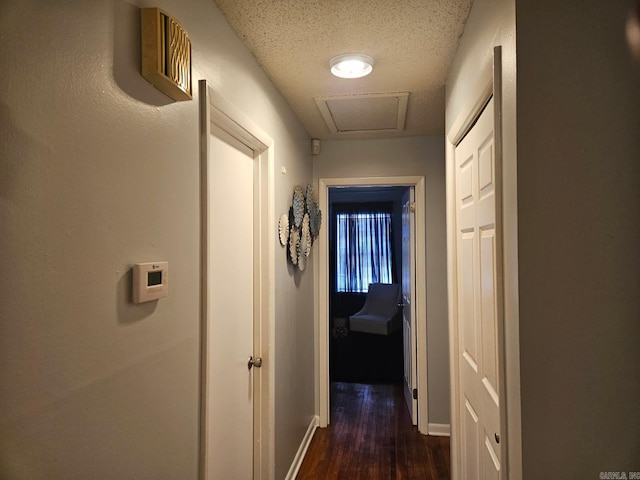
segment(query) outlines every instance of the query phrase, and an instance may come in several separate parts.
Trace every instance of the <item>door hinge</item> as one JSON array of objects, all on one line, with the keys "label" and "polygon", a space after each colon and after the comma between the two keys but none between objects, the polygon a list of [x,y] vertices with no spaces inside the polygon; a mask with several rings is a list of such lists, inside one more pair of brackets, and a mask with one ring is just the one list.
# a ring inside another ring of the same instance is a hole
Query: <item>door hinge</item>
[{"label": "door hinge", "polygon": [[416,203],[414,202],[410,202],[409,208],[411,213],[415,213],[416,211]]},{"label": "door hinge", "polygon": [[418,393],[417,388],[414,388],[412,392],[413,396],[413,399],[416,400],[418,399]]}]

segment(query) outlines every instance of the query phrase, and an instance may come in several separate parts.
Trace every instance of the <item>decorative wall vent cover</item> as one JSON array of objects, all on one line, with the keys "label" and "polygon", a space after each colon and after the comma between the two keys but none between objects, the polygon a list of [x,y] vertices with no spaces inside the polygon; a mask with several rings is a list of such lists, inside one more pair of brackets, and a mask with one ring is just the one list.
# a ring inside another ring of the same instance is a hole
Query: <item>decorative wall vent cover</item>
[{"label": "decorative wall vent cover", "polygon": [[180,24],[171,16],[159,8],[142,8],[141,16],[142,43],[141,74],[159,90],[176,101],[192,100],[191,44],[187,34]]}]

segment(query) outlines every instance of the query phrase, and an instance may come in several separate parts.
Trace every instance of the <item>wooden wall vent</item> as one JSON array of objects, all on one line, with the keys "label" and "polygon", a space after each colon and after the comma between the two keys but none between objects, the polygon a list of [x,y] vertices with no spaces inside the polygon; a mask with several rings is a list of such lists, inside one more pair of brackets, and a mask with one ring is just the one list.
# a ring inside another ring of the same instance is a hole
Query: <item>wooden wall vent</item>
[{"label": "wooden wall vent", "polygon": [[159,90],[176,101],[192,100],[191,43],[186,32],[174,18],[159,8],[143,8],[141,12],[141,31],[142,35],[141,50],[141,68],[143,77]]}]

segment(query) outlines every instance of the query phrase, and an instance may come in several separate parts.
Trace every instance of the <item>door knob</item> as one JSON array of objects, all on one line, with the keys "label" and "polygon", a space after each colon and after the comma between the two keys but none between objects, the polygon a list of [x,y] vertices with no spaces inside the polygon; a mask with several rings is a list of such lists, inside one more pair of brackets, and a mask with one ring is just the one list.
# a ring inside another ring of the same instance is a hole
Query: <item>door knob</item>
[{"label": "door knob", "polygon": [[260,368],[262,365],[262,358],[260,357],[256,357],[255,361],[253,357],[254,356],[250,356],[248,362],[248,367],[249,371],[252,367]]}]

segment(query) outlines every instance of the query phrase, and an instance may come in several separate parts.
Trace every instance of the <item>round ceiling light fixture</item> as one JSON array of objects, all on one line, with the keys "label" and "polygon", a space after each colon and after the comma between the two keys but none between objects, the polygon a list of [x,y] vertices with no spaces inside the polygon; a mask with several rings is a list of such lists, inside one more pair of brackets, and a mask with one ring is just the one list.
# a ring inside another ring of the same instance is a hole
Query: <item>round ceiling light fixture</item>
[{"label": "round ceiling light fixture", "polygon": [[337,56],[331,59],[330,64],[332,74],[341,78],[359,78],[370,74],[373,68],[373,58],[367,55],[355,53],[350,53]]}]

